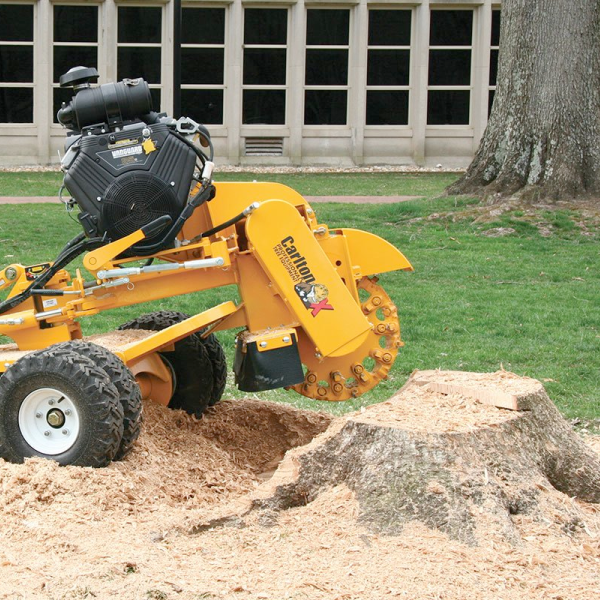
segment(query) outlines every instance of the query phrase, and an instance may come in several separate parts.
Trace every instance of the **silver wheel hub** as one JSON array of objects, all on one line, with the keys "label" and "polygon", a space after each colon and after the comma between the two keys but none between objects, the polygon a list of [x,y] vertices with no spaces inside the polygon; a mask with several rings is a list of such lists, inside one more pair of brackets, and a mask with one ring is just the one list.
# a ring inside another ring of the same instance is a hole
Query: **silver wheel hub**
[{"label": "silver wheel hub", "polygon": [[42,454],[53,456],[63,453],[70,449],[76,441],[80,430],[80,423],[78,411],[73,401],[59,390],[52,388],[39,388],[26,396],[21,405],[18,416],[19,429],[25,441],[36,451]]}]

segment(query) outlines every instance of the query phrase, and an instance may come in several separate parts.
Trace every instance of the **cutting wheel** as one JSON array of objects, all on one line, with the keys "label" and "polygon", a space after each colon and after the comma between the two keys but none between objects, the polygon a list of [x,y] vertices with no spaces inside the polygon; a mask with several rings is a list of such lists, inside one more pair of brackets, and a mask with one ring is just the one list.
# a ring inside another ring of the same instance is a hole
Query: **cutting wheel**
[{"label": "cutting wheel", "polygon": [[303,395],[314,399],[330,401],[343,401],[363,394],[385,379],[395,360],[398,350],[403,344],[400,338],[400,327],[396,307],[382,287],[378,285],[376,276],[370,279],[365,277],[358,282],[359,295],[363,312],[373,327],[363,344],[354,352],[344,356],[322,359],[308,336],[300,329],[299,334],[299,347],[301,359],[306,369],[305,381],[290,388]]}]

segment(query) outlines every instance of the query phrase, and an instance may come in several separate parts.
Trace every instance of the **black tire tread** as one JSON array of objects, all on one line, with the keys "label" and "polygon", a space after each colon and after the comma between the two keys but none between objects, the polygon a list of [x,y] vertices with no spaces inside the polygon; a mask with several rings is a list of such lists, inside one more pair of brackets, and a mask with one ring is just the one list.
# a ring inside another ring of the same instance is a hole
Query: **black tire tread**
[{"label": "black tire tread", "polygon": [[7,421],[4,417],[6,399],[23,378],[29,376],[40,376],[55,377],[77,384],[79,390],[94,414],[96,433],[92,446],[88,446],[76,459],[69,462],[58,461],[62,464],[99,468],[107,466],[117,453],[123,433],[123,409],[119,400],[117,389],[111,382],[108,374],[90,359],[59,344],[50,348],[30,353],[21,358],[8,369],[0,380],[0,457],[12,462],[20,463],[25,459],[12,448],[5,433]]},{"label": "black tire tread", "polygon": [[[199,418],[211,403],[214,384],[212,363],[205,345],[198,335],[192,334],[175,343],[176,353],[160,353],[167,361],[172,362],[174,358],[173,354],[180,352],[187,357],[187,360],[196,361],[197,372],[205,375],[207,386],[202,386],[196,395],[191,395],[189,390],[176,387],[173,397],[169,403],[169,407],[175,409],[182,409]],[[190,317],[186,314],[175,311],[160,311],[139,316],[117,327],[120,331],[129,329],[140,330],[161,331]]]},{"label": "black tire tread", "polygon": [[117,389],[124,416],[123,420],[124,426],[122,439],[118,450],[113,460],[121,460],[130,453],[140,434],[143,420],[142,412],[143,408],[140,389],[130,369],[113,353],[106,348],[93,343],[80,340],[74,340],[60,345],[92,359],[94,363],[105,371]]}]

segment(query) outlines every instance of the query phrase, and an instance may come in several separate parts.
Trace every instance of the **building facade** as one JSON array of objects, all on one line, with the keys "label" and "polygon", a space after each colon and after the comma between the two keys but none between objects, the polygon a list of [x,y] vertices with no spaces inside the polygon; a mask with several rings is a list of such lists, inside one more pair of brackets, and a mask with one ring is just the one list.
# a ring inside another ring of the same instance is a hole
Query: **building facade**
[{"label": "building facade", "polygon": [[[389,164],[465,166],[470,162],[486,125],[496,82],[501,6],[499,0],[228,0],[182,0],[182,114],[206,124],[211,132],[217,161],[222,164],[332,165],[343,166]],[[173,34],[174,8],[172,0],[0,0],[0,164],[56,164],[63,147],[64,130],[56,121],[57,109],[72,95],[58,86],[59,76],[75,65],[98,68],[101,83],[142,76],[149,82],[155,108],[173,114]]]}]

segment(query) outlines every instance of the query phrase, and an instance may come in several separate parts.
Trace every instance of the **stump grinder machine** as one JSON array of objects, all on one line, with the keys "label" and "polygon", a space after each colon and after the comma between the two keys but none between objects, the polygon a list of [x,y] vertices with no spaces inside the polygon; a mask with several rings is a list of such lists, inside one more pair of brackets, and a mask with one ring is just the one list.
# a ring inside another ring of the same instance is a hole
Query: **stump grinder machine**
[{"label": "stump grinder machine", "polygon": [[[92,86],[99,76],[95,69],[76,67],[61,77],[61,86],[74,89],[73,99],[59,110],[58,119],[68,129],[62,166],[67,210],[76,210],[83,232],[67,243],[54,261],[30,265],[12,264],[0,270],[0,289],[7,290],[0,304],[0,333],[14,342],[0,346],[0,458],[18,463],[31,456],[50,458],[62,464],[100,467],[127,455],[140,432],[142,400],[147,398],[198,416],[221,399],[227,375],[225,356],[215,332],[238,328],[233,369],[239,389],[252,392],[284,387],[316,400],[341,401],[357,397],[385,379],[402,344],[396,307],[377,281],[376,273],[413,268],[395,247],[373,234],[353,229],[331,229],[318,221],[314,210],[302,196],[286,186],[272,183],[213,183],[212,146],[208,129],[188,118],[175,119],[153,112],[149,87],[143,78]],[[190,316],[170,311],[148,313],[123,324],[118,331],[83,338],[79,320],[108,310],[229,285],[237,286],[236,298]],[[70,274],[65,267],[81,256],[84,268]]]}]

